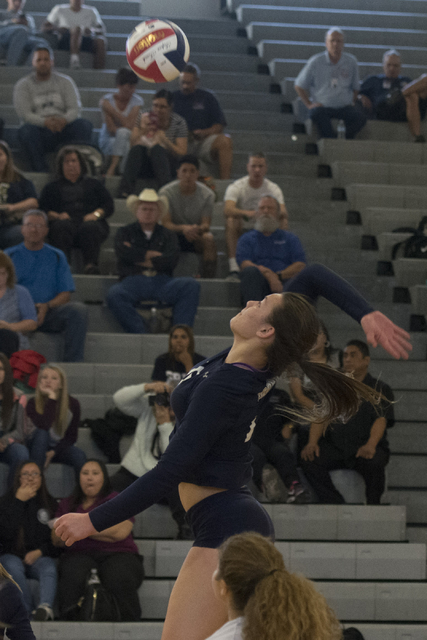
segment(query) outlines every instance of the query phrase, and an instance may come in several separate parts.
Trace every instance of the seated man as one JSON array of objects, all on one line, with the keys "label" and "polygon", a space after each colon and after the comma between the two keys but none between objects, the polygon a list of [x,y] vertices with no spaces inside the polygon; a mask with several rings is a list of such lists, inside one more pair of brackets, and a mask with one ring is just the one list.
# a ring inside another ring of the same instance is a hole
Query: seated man
[{"label": "seated man", "polygon": [[299,273],[306,265],[306,257],[299,238],[295,235],[280,228],[280,206],[277,200],[272,196],[265,196],[260,199],[255,216],[255,228],[241,236],[237,245],[236,259],[241,269],[241,291],[242,299],[244,306],[250,300],[261,300],[270,293],[279,293],[283,291],[283,282]]},{"label": "seated man", "polygon": [[[30,57],[37,46],[48,46],[48,44],[44,38],[36,35],[37,32],[34,17],[28,13],[24,12],[26,0],[7,0],[8,9],[5,13],[7,17],[5,21],[9,20],[9,24],[21,25],[27,28],[27,42],[24,48],[24,55],[18,62],[18,64],[24,64],[29,55]],[[29,58],[28,63],[31,61],[31,57]]]},{"label": "seated man", "polygon": [[40,331],[48,333],[62,333],[64,338],[64,353],[63,360],[67,362],[76,362],[83,361],[88,318],[87,309],[83,303],[75,302],[70,302],[70,294],[75,288],[71,273],[65,256],[63,252],[45,243],[49,228],[46,214],[38,210],[30,210],[24,214],[22,224],[22,234],[24,238],[24,242],[5,251],[12,259],[16,272],[17,282],[28,289],[35,303],[37,311],[37,324]]},{"label": "seated man", "polygon": [[48,15],[42,30],[47,33],[53,33],[54,37],[53,47],[71,52],[70,61],[70,69],[77,69],[81,67],[79,56],[80,51],[86,51],[94,54],[93,63],[93,69],[105,69],[107,42],[105,35],[105,27],[98,11],[95,7],[83,5],[81,0],[69,0],[69,6],[64,4],[54,6]]},{"label": "seated man", "polygon": [[173,110],[187,121],[189,133],[188,153],[195,154],[199,159],[209,163],[213,161],[218,162],[220,179],[229,179],[231,174],[232,158],[232,145],[231,138],[223,133],[226,122],[223,112],[215,96],[209,91],[198,88],[200,77],[200,70],[195,64],[187,64],[180,75],[180,89],[173,93]]},{"label": "seated man", "polygon": [[130,195],[127,201],[129,209],[135,214],[137,221],[118,229],[115,239],[115,247],[118,263],[118,272],[121,281],[110,288],[107,295],[107,304],[126,332],[133,333],[147,333],[147,328],[143,319],[135,308],[142,300],[155,300],[173,307],[173,324],[182,324],[193,325],[199,300],[200,284],[193,278],[173,278],[172,274],[179,257],[179,246],[176,234],[160,225],[159,221],[165,210],[165,205],[153,189],[144,189],[139,196]]},{"label": "seated man", "polygon": [[29,36],[28,21],[22,13],[22,6],[19,7],[19,13],[15,5],[25,4],[25,0],[7,0],[7,10],[0,11],[0,48],[6,52],[6,65],[11,66],[22,65],[25,61],[25,53]]},{"label": "seated man", "polygon": [[281,218],[280,226],[283,230],[288,228],[288,213],[286,208],[282,191],[279,186],[266,178],[267,168],[267,162],[264,153],[258,152],[249,155],[247,166],[248,175],[237,180],[227,187],[224,197],[224,213],[226,220],[226,228],[225,233],[229,262],[230,280],[238,280],[239,268],[236,261],[236,249],[238,240],[244,231],[253,228],[257,205],[261,196],[271,195],[279,202]]},{"label": "seated man", "polygon": [[425,138],[421,133],[421,121],[425,116],[427,109],[427,74],[423,74],[420,78],[412,82],[410,77],[401,75],[401,55],[393,49],[386,52],[383,57],[383,64],[384,74],[369,76],[361,84],[359,98],[368,115],[373,116],[380,120],[396,122],[407,122],[411,133],[414,137],[416,142],[425,142]]},{"label": "seated man", "polygon": [[52,71],[53,65],[53,54],[50,48],[38,46],[33,54],[32,63],[35,72],[20,79],[14,87],[13,102],[15,110],[20,118],[24,123],[18,131],[19,140],[25,156],[28,160],[32,171],[47,172],[48,167],[44,154],[49,151],[53,151],[59,146],[74,142],[91,142],[92,125],[89,121],[79,117],[81,103],[78,90],[73,80],[69,77]]},{"label": "seated man", "polygon": [[366,115],[354,106],[359,90],[359,77],[357,60],[354,56],[343,52],[344,44],[344,35],[341,29],[335,27],[326,32],[326,51],[318,54],[310,58],[295,80],[295,91],[309,110],[309,116],[317,126],[320,138],[337,138],[330,119],[335,118],[344,121],[346,130],[346,139],[352,139],[362,128],[366,122]]},{"label": "seated man", "polygon": [[166,198],[168,205],[168,210],[162,220],[163,226],[177,233],[181,251],[186,252],[194,252],[202,254],[203,260],[202,278],[214,278],[216,273],[216,245],[213,235],[210,231],[210,226],[215,198],[213,191],[198,181],[199,173],[199,162],[195,156],[188,155],[182,157],[179,162],[177,175],[178,179],[166,185],[159,191],[159,195]]},{"label": "seated man", "polygon": [[352,373],[355,379],[382,392],[384,399],[379,407],[363,401],[358,411],[346,424],[336,423],[329,425],[312,423],[310,430],[309,441],[301,453],[303,471],[318,497],[321,503],[340,504],[344,502],[343,497],[334,486],[328,472],[335,469],[353,469],[363,476],[366,486],[366,496],[367,504],[378,505],[385,488],[385,467],[389,460],[390,453],[385,431],[394,425],[393,394],[389,386],[381,381],[372,377],[368,372],[370,360],[368,344],[359,340],[351,340],[344,349],[343,366],[345,372]]}]

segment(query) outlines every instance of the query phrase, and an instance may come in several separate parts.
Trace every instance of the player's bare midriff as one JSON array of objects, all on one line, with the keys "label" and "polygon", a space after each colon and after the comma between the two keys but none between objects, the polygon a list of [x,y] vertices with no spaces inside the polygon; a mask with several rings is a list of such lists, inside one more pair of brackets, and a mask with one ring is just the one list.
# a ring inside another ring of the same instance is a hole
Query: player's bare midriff
[{"label": "player's bare midriff", "polygon": [[190,483],[179,483],[179,493],[182,505],[185,511],[187,511],[193,506],[199,502],[212,495],[217,493],[226,491],[226,489],[213,487],[200,486]]}]

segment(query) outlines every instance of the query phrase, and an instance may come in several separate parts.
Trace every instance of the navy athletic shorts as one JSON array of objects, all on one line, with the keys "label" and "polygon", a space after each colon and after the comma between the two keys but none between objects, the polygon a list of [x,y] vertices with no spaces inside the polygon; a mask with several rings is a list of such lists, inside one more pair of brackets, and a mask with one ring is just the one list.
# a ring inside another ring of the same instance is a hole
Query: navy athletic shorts
[{"label": "navy athletic shorts", "polygon": [[246,487],[236,490],[228,490],[214,494],[197,503],[187,511],[186,518],[188,523],[192,529],[195,537],[194,547],[218,548],[226,539],[234,535],[245,532],[255,532],[274,540],[274,528],[270,517],[266,511]]}]

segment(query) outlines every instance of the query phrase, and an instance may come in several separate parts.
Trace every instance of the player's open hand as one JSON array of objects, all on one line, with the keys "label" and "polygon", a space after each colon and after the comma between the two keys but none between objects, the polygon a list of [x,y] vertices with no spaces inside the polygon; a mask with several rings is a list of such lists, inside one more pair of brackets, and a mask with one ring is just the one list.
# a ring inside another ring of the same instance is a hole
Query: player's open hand
[{"label": "player's open hand", "polygon": [[96,529],[93,526],[88,514],[69,513],[62,516],[56,521],[54,527],[56,535],[62,540],[64,541],[66,546],[70,546],[75,542],[97,533]]},{"label": "player's open hand", "polygon": [[410,342],[410,336],[407,332],[396,325],[382,313],[378,311],[374,311],[364,316],[361,321],[361,325],[365,333],[368,343],[375,347],[380,345],[391,355],[397,359],[408,359],[412,346]]}]

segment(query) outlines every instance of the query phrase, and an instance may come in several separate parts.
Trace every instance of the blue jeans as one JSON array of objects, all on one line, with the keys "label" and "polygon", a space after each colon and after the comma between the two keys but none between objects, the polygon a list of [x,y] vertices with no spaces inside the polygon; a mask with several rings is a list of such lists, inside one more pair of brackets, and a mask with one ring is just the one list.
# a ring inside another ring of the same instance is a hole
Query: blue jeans
[{"label": "blue jeans", "polygon": [[22,25],[10,25],[8,26],[0,27],[0,47],[6,49],[7,49],[7,65],[12,66],[18,65],[24,52],[28,38],[28,31],[26,27]]},{"label": "blue jeans", "polygon": [[127,276],[120,282],[110,288],[107,294],[107,302],[108,306],[127,333],[147,333],[147,328],[143,319],[135,309],[138,303],[144,300],[154,300],[173,307],[173,324],[186,324],[192,327],[198,307],[200,291],[200,283],[193,278],[189,277],[174,278],[167,275],[157,275],[152,277],[140,275]]},{"label": "blue jeans", "polygon": [[32,603],[32,595],[28,584],[27,579],[34,579],[39,582],[40,594],[40,604],[47,604],[52,608],[56,592],[57,582],[57,573],[54,558],[42,556],[32,565],[27,565],[17,556],[13,554],[3,554],[0,558],[0,562],[11,575],[21,589],[23,596],[24,602],[28,612],[31,613],[33,608]]},{"label": "blue jeans", "polygon": [[[22,444],[17,443],[13,443],[8,446],[3,452],[0,452],[0,462],[5,463],[9,465],[8,482],[8,487],[12,486],[15,473],[17,467],[20,463],[29,460],[29,452],[26,446]],[[3,434],[4,436],[3,432],[0,432],[0,438]]]},{"label": "blue jeans", "polygon": [[44,155],[45,153],[55,151],[57,147],[74,142],[82,142],[91,143],[92,125],[88,120],[78,118],[65,126],[61,132],[54,133],[45,127],[29,124],[24,124],[18,131],[18,137],[23,151],[28,159],[32,171],[41,172],[46,172],[49,170]]},{"label": "blue jeans", "polygon": [[88,320],[88,309],[83,303],[77,302],[70,302],[55,308],[48,310],[44,321],[38,330],[48,333],[63,333],[65,345],[63,361],[67,362],[79,362],[84,360],[84,351]]},{"label": "blue jeans", "polygon": [[340,108],[331,108],[322,106],[314,108],[309,111],[309,115],[312,120],[317,126],[320,138],[336,138],[337,135],[332,126],[331,119],[334,118],[344,121],[346,129],[346,139],[353,139],[356,134],[363,128],[367,120],[366,116],[362,111],[351,105]]},{"label": "blue jeans", "polygon": [[[30,460],[35,462],[43,469],[45,461],[47,451],[51,450],[49,432],[42,429],[36,429],[31,439],[28,443],[29,454]],[[72,445],[57,453],[56,453],[51,462],[66,464],[73,467],[77,477],[78,477],[81,467],[86,463],[86,454],[76,446]]]},{"label": "blue jeans", "polygon": [[3,250],[7,248],[23,242],[23,237],[21,231],[21,225],[10,225],[6,224],[0,226],[0,249]]}]

